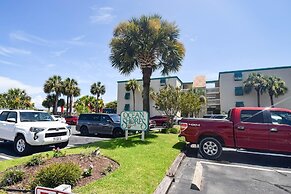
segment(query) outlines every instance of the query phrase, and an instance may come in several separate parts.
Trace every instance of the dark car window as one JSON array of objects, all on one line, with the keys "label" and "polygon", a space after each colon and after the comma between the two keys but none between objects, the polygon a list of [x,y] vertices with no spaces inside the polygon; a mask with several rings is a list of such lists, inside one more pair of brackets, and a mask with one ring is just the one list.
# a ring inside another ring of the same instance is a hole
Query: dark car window
[{"label": "dark car window", "polygon": [[7,117],[9,113],[10,112],[2,112],[0,116],[0,121],[6,121]]},{"label": "dark car window", "polygon": [[119,123],[120,121],[120,116],[116,114],[112,114],[111,116],[110,114],[110,118],[114,121],[112,122]]},{"label": "dark car window", "polygon": [[96,114],[81,114],[79,118],[79,120],[95,121],[100,121],[101,120],[100,115]]},{"label": "dark car window", "polygon": [[16,119],[14,120],[17,121],[17,113],[15,112],[10,112],[8,115],[7,119],[5,120],[12,118]]},{"label": "dark car window", "polygon": [[101,118],[101,122],[105,123],[109,120],[111,120],[109,116],[107,115],[102,115]]},{"label": "dark car window", "polygon": [[264,111],[258,110],[242,110],[241,113],[241,122],[245,122],[258,123],[264,123],[264,117],[263,115]]},{"label": "dark car window", "polygon": [[271,111],[271,119],[273,124],[283,124],[290,125],[291,127],[291,113],[278,111]]}]

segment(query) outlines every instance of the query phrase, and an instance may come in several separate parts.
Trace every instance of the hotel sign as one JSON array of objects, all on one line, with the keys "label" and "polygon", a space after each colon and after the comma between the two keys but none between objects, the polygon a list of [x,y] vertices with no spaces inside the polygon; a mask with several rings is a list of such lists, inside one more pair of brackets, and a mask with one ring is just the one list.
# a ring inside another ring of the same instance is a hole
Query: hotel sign
[{"label": "hotel sign", "polygon": [[144,111],[125,111],[121,113],[121,127],[122,129],[127,131],[128,130],[144,131],[148,130],[149,121],[148,112]]}]

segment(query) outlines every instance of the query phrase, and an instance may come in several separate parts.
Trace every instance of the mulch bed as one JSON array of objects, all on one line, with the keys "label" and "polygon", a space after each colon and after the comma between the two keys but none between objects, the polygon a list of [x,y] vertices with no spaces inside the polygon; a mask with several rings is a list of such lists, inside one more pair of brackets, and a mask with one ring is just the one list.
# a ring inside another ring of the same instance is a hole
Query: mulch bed
[{"label": "mulch bed", "polygon": [[[31,181],[36,173],[42,168],[51,164],[55,163],[59,163],[72,162],[78,164],[81,168],[83,172],[84,169],[88,169],[91,164],[93,166],[92,175],[93,176],[86,177],[82,177],[78,182],[76,186],[77,187],[83,186],[93,181],[95,181],[105,176],[109,173],[108,168],[111,172],[115,170],[119,167],[119,164],[111,159],[104,156],[100,155],[95,156],[90,154],[76,154],[74,155],[68,155],[61,157],[55,157],[47,159],[44,163],[38,166],[24,166],[26,165],[17,166],[16,168],[21,170],[25,172],[25,176],[23,180],[20,182],[16,184],[10,186],[9,188],[14,189],[29,189]],[[4,172],[0,172],[0,178],[2,173]]]}]

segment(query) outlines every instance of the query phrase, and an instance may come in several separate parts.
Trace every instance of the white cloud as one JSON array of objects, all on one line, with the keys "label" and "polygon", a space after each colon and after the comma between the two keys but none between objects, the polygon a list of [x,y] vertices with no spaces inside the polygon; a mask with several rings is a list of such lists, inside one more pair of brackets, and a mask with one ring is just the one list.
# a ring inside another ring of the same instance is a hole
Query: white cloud
[{"label": "white cloud", "polygon": [[59,57],[66,53],[70,48],[67,48],[57,51],[51,53],[56,57]]},{"label": "white cloud", "polygon": [[87,36],[83,35],[82,35],[72,38],[72,41],[79,41],[85,38]]},{"label": "white cloud", "polygon": [[90,21],[93,23],[108,23],[112,21],[115,17],[112,13],[114,10],[113,8],[109,7],[104,7],[98,8],[97,6],[94,6],[90,8],[94,11],[94,15],[90,16]]},{"label": "white cloud", "polygon": [[43,91],[42,87],[31,86],[23,83],[17,80],[11,79],[7,77],[4,77],[0,76],[0,93],[7,92],[7,90],[13,88],[18,88],[23,89],[28,93],[26,94],[31,95],[43,93]]},{"label": "white cloud", "polygon": [[0,46],[0,55],[4,56],[9,57],[12,55],[27,55],[31,54],[31,52],[27,50],[19,49],[11,47],[8,47]]},{"label": "white cloud", "polygon": [[19,67],[20,65],[14,63],[9,61],[1,60],[0,59],[0,64],[3,64],[11,66]]},{"label": "white cloud", "polygon": [[52,68],[56,66],[55,64],[48,64],[47,66],[48,68]]},{"label": "white cloud", "polygon": [[13,40],[22,41],[38,45],[46,46],[50,46],[52,43],[52,42],[47,40],[34,35],[29,34],[21,31],[15,31],[17,32],[13,32],[9,34],[10,38]]},{"label": "white cloud", "polygon": [[42,103],[45,98],[46,97],[44,97],[40,95],[35,95],[37,96],[32,97],[31,101],[34,103],[36,108],[43,109],[44,107],[43,108]]}]

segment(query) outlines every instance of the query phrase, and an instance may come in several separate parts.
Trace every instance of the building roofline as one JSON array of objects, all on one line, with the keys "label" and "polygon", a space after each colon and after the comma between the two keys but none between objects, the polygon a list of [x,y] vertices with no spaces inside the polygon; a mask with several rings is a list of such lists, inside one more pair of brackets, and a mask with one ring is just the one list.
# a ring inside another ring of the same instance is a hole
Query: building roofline
[{"label": "building roofline", "polygon": [[219,81],[217,80],[210,80],[205,82],[207,83],[205,84],[213,83],[217,83]]},{"label": "building roofline", "polygon": [[221,74],[233,73],[238,72],[243,72],[258,71],[271,70],[280,69],[284,69],[291,68],[291,66],[279,66],[281,67],[277,67],[261,68],[251,69],[239,70],[227,71],[219,72],[219,76]]}]

